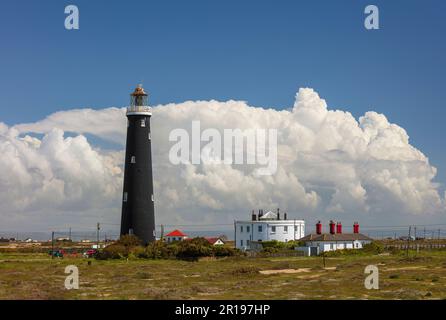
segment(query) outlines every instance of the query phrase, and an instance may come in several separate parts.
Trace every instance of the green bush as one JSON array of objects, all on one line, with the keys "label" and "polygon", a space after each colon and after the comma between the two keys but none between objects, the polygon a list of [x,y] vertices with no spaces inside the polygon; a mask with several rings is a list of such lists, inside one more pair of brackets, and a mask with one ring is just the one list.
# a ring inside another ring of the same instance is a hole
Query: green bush
[{"label": "green bush", "polygon": [[267,251],[268,253],[269,248],[273,248],[279,250],[293,250],[296,248],[294,247],[304,246],[305,244],[304,242],[296,240],[294,240],[286,242],[282,242],[275,240],[271,240],[273,241],[266,241],[262,242],[262,244],[263,250],[267,249],[266,253]]},{"label": "green bush", "polygon": [[177,250],[177,248],[176,244],[171,244],[169,245],[162,241],[157,241],[148,245],[145,249],[145,256],[146,258],[157,259],[163,259],[174,258],[176,254]]},{"label": "green bush", "polygon": [[176,258],[190,260],[188,259],[194,260],[198,259],[200,257],[207,257],[212,256],[213,251],[210,245],[205,245],[201,244],[197,241],[196,241],[190,240],[192,241],[184,241],[179,245],[178,246],[178,251],[176,255]]},{"label": "green bush", "polygon": [[128,250],[125,246],[118,244],[112,244],[100,251],[95,255],[95,258],[100,260],[115,259],[119,259],[124,257],[128,257]]},{"label": "green bush", "polygon": [[104,248],[103,250],[99,251],[95,258],[103,260],[110,259],[114,259],[127,258],[130,256],[140,257],[142,253],[143,249],[141,251],[141,243],[140,239],[133,235],[122,235],[119,240],[112,244]]},{"label": "green bush", "polygon": [[214,246],[212,247],[213,255],[217,257],[221,257],[234,256],[238,254],[238,249],[233,248],[219,245],[220,246]]},{"label": "green bush", "polygon": [[121,245],[128,248],[132,247],[136,247],[141,245],[142,243],[140,239],[137,236],[133,235],[123,235],[115,242],[115,244]]},{"label": "green bush", "polygon": [[275,253],[279,252],[279,248],[273,247],[267,247],[263,249],[262,252],[263,253]]},{"label": "green bush", "polygon": [[138,245],[140,242],[135,236],[124,236],[114,244],[108,246],[98,253],[97,258],[102,260],[109,259],[130,258],[151,259],[172,259],[174,258],[188,260],[195,260],[201,257],[219,257],[236,256],[242,254],[239,250],[231,247],[221,246],[212,246],[205,238],[196,238],[185,241],[180,241],[168,244],[163,241],[156,241],[151,243],[145,247]]},{"label": "green bush", "polygon": [[362,249],[364,252],[376,254],[380,254],[380,253],[384,252],[384,247],[383,245],[379,243],[374,241],[369,244],[364,245]]}]

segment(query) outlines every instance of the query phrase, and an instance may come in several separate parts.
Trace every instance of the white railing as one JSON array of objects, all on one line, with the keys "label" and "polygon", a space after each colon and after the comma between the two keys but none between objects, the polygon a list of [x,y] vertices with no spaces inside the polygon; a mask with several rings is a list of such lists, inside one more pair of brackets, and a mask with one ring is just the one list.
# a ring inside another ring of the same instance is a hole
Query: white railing
[{"label": "white railing", "polygon": [[151,107],[147,106],[129,106],[127,109],[127,113],[132,112],[147,112],[151,113],[152,109]]}]

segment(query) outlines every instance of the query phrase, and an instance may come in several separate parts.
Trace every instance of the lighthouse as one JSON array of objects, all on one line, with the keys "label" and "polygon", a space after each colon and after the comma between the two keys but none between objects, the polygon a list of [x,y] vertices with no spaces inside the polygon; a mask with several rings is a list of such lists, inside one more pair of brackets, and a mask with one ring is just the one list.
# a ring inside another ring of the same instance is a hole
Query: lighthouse
[{"label": "lighthouse", "polygon": [[132,234],[136,236],[145,244],[155,240],[155,229],[154,206],[153,183],[152,168],[150,119],[152,114],[151,109],[148,105],[148,95],[144,90],[140,84],[130,96],[130,105],[127,109],[127,132],[125,162],[123,194],[122,200],[121,235]]}]

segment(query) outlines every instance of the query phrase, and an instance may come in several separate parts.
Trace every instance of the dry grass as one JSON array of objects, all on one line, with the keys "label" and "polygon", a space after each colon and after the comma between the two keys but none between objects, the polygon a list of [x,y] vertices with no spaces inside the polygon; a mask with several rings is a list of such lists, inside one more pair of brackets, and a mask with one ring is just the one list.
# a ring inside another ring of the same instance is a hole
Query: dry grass
[{"label": "dry grass", "polygon": [[[101,261],[91,260],[90,266],[84,258],[50,259],[46,254],[0,254],[0,299],[446,299],[446,251],[432,251],[420,254],[417,258],[406,259],[400,256],[356,256],[337,258],[326,258],[326,269],[320,257],[250,258],[229,258],[191,262],[172,260],[119,260]],[[380,269],[380,290],[368,290],[364,288],[364,268],[370,264],[377,265]],[[80,274],[80,290],[65,290],[64,285],[65,276],[64,268],[71,264],[78,266]],[[290,272],[283,269],[294,270]]]}]

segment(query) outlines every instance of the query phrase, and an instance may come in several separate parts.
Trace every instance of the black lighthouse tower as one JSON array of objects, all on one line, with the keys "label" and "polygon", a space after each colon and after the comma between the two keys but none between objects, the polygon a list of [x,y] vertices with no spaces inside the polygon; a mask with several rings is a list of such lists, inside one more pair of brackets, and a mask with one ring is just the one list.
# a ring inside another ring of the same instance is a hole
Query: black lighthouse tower
[{"label": "black lighthouse tower", "polygon": [[140,84],[131,95],[130,105],[126,113],[128,120],[126,147],[124,180],[121,225],[121,235],[134,234],[146,244],[155,240],[154,202],[153,189],[151,146],[151,134],[150,127],[151,109],[148,105],[148,96]]}]

